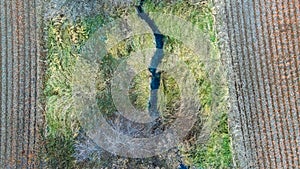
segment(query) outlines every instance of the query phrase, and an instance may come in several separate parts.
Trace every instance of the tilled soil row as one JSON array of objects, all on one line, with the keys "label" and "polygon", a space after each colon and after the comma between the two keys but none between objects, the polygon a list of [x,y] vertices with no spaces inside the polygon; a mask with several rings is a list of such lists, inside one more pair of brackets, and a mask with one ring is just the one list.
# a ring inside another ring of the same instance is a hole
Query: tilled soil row
[{"label": "tilled soil row", "polygon": [[300,34],[300,2],[296,0],[215,0],[216,9],[218,12],[218,29],[222,44],[223,57],[227,59],[228,69],[228,76],[230,83],[231,105],[231,112],[229,116],[230,129],[233,138],[234,160],[238,168],[296,168],[300,167],[300,87],[300,52],[299,48]]},{"label": "tilled soil row", "polygon": [[0,137],[0,160],[1,168],[38,168],[38,162],[37,157],[39,136],[38,127],[40,116],[38,106],[39,88],[40,84],[39,79],[39,68],[38,61],[40,56],[39,37],[39,27],[37,13],[37,0],[0,0],[0,15],[1,19],[0,26],[1,44],[0,48],[1,54],[1,92]]}]

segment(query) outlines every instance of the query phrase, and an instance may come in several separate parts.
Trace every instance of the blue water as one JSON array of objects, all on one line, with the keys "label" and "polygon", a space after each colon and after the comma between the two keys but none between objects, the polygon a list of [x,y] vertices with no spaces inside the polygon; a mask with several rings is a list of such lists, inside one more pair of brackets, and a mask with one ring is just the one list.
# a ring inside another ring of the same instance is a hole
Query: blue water
[{"label": "blue water", "polygon": [[[151,29],[155,38],[156,48],[156,50],[152,58],[149,66],[148,69],[151,74],[150,89],[151,90],[150,95],[148,106],[148,110],[151,117],[154,118],[158,118],[159,116],[159,112],[157,106],[158,98],[157,100],[158,90],[160,86],[161,77],[161,73],[163,72],[157,71],[157,68],[161,62],[164,56],[163,48],[164,46],[164,41],[165,37],[159,30],[155,23],[144,11],[142,7],[144,0],[142,0],[139,6],[136,7],[138,14],[138,16],[146,22]],[[187,165],[186,167],[181,161],[178,167],[180,169],[188,169]]]}]

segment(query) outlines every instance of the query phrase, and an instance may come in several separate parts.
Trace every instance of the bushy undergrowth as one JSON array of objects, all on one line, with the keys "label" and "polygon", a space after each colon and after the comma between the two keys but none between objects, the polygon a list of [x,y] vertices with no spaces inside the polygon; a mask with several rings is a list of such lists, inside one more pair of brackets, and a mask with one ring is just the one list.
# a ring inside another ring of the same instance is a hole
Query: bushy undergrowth
[{"label": "bushy undergrowth", "polygon": [[[51,168],[76,168],[76,161],[74,157],[74,144],[80,128],[77,115],[73,105],[75,104],[72,95],[72,81],[74,74],[74,67],[80,56],[80,48],[87,40],[99,27],[109,20],[101,15],[75,21],[71,21],[63,16],[58,16],[50,20],[47,24],[47,37],[46,41],[48,50],[46,80],[44,93],[46,97],[46,118],[47,122],[46,141],[46,159]],[[208,136],[202,142],[198,140],[202,135],[196,132],[200,131],[195,127],[191,140],[192,146],[188,147],[184,144],[181,151],[185,162],[191,165],[203,168],[229,168],[231,165],[231,157],[230,140],[227,125],[227,87],[222,72],[220,60],[210,66],[201,60],[181,42],[172,37],[167,37],[167,42],[165,46],[165,51],[172,53],[176,53],[189,67],[193,73],[199,86],[198,90],[202,108],[198,113],[205,117],[206,127],[211,128],[204,134]],[[134,36],[123,41],[109,51],[107,55],[103,58],[100,67],[99,83],[97,97],[98,104],[102,114],[111,115],[115,110],[110,93],[110,79],[114,70],[118,64],[132,52],[150,47],[154,47],[154,38],[149,34],[139,36]],[[219,54],[216,33],[214,29],[214,24],[213,9],[210,3],[202,3],[194,4],[187,1],[169,2],[157,2],[145,1],[145,11],[150,12],[171,13],[189,21],[196,25],[199,29],[208,34],[211,42],[211,49],[209,55],[209,59],[214,60],[219,60]],[[165,123],[171,123],[174,110],[178,107],[180,95],[176,82],[167,72],[163,74],[161,91],[160,92],[160,103],[162,108],[166,108],[163,115]],[[149,81],[148,72],[145,71],[138,74],[133,81],[130,96],[131,101],[138,109],[145,109],[149,96]],[[133,7],[130,7],[126,12],[134,12]],[[202,126],[203,118],[196,125]],[[167,55],[164,60],[168,59]]]}]

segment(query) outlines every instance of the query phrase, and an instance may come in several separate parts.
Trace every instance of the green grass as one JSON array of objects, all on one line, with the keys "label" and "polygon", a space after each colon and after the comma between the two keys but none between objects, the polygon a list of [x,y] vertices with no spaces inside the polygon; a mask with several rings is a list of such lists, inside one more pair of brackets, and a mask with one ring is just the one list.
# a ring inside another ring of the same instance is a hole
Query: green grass
[{"label": "green grass", "polygon": [[196,149],[193,152],[191,156],[193,158],[193,162],[200,168],[232,168],[232,157],[230,143],[230,138],[228,133],[227,120],[227,115],[223,114],[221,118],[218,122],[217,128],[210,134],[210,137],[208,141],[205,145],[197,145]]},{"label": "green grass", "polygon": [[[47,23],[47,47],[48,51],[47,62],[46,80],[44,93],[46,97],[46,112],[47,130],[45,135],[46,151],[46,158],[51,168],[76,168],[76,161],[72,155],[74,152],[74,142],[80,128],[77,111],[74,108],[74,101],[72,97],[72,80],[74,76],[74,69],[80,55],[80,48],[95,31],[102,25],[106,23],[108,19],[101,16],[97,16],[72,22],[64,18],[58,16]],[[198,113],[207,120],[206,124],[210,129],[207,134],[208,138],[205,143],[197,144],[196,138],[191,138],[193,145],[191,148],[183,144],[182,152],[186,163],[202,168],[229,168],[232,164],[232,158],[227,123],[227,102],[226,98],[228,94],[227,87],[218,83],[224,81],[221,75],[221,63],[217,63],[211,64],[211,67],[200,61],[196,55],[181,42],[172,37],[167,37],[167,42],[165,46],[165,50],[170,53],[175,52],[189,67],[193,73],[199,86],[198,90],[202,108]],[[97,99],[99,108],[103,114],[109,115],[115,110],[109,90],[109,81],[116,66],[132,52],[151,47],[154,47],[153,38],[150,34],[140,36],[134,36],[121,42],[115,47],[108,51],[108,53],[102,60],[100,67],[101,71],[101,75],[99,75]],[[172,13],[192,23],[209,36],[211,44],[210,59],[216,59],[219,57],[218,44],[216,33],[214,29],[214,20],[212,7],[210,2],[204,5],[193,5],[186,2],[188,1],[179,1],[171,6],[166,3],[162,2],[155,6],[152,2],[146,0],[145,7],[145,11],[150,12]],[[163,115],[166,123],[172,122],[171,118],[174,114],[174,110],[178,107],[180,95],[177,84],[172,77],[165,73],[163,79],[160,95],[161,108],[165,108]],[[130,97],[131,101],[137,108],[144,109],[147,105],[149,94],[149,83],[147,72],[145,71],[134,78]],[[133,8],[126,11],[134,12]],[[197,127],[193,132],[197,133]],[[167,55],[164,60],[168,59]],[[199,136],[195,134],[194,137]]]},{"label": "green grass", "polygon": [[[184,57],[187,58],[187,63],[194,74],[199,85],[199,89],[201,104],[203,108],[202,114],[207,114],[208,124],[211,129],[207,142],[204,144],[197,144],[189,148],[183,148],[183,154],[186,154],[186,162],[195,165],[200,168],[232,168],[232,158],[227,120],[227,99],[228,95],[227,86],[222,86],[221,82],[225,80],[224,78],[219,77],[223,72],[214,71],[214,74],[210,74],[206,71],[213,69],[219,70],[221,63],[213,64],[213,67],[205,67],[205,63],[197,61],[190,51],[186,52],[182,52]],[[213,9],[210,2],[203,6],[196,6],[183,1],[179,2],[174,6],[165,7],[164,5],[159,6],[155,6],[148,1],[145,5],[146,11],[165,13],[171,13],[184,19],[188,20],[209,36],[212,48],[210,52],[210,59],[218,59],[220,54],[218,47],[217,34],[214,28],[214,22]],[[174,39],[170,37],[166,48],[174,50],[174,46],[181,44]],[[179,46],[180,50],[185,50],[183,46]],[[208,77],[210,76],[215,76],[212,78]]]},{"label": "green grass", "polygon": [[50,166],[54,168],[58,167],[61,168],[74,168],[75,162],[73,157],[74,149],[74,141],[79,129],[79,125],[76,116],[76,112],[74,109],[72,95],[72,81],[75,64],[79,56],[80,47],[88,38],[91,33],[95,31],[95,27],[103,23],[103,19],[100,17],[91,18],[85,21],[79,21],[76,23],[69,22],[66,18],[58,16],[47,24],[47,50],[48,48],[46,79],[44,94],[46,97],[46,117],[47,127],[45,136],[46,144],[46,159]]}]

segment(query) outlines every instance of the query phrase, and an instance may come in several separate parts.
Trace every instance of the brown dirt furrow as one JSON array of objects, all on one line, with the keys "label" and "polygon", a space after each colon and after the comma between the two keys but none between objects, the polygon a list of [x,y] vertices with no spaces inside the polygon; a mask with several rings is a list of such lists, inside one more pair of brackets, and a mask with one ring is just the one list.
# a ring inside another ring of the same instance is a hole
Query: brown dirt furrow
[{"label": "brown dirt furrow", "polygon": [[215,4],[219,14],[217,15],[218,24],[217,26],[221,40],[222,55],[223,59],[227,60],[228,77],[230,86],[231,102],[231,111],[229,117],[229,124],[233,141],[234,157],[235,165],[239,168],[296,168],[300,166],[299,156],[300,150],[300,146],[299,142],[300,138],[300,103],[300,76],[299,66],[300,64],[300,52],[299,48],[300,34],[300,11],[299,1],[291,0],[249,0],[215,0]]},{"label": "brown dirt furrow", "polygon": [[37,0],[14,0],[8,1],[4,0],[0,0],[1,8],[1,45],[0,49],[1,55],[1,91],[0,138],[0,162],[1,168],[38,168],[37,154],[38,150],[37,142],[38,138],[38,130],[37,121],[40,116],[37,108],[38,98],[38,91],[39,65],[38,60],[40,56],[39,51],[39,39],[38,35],[39,24],[37,20]]}]

